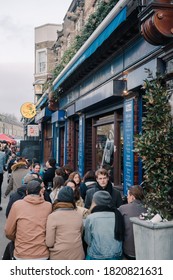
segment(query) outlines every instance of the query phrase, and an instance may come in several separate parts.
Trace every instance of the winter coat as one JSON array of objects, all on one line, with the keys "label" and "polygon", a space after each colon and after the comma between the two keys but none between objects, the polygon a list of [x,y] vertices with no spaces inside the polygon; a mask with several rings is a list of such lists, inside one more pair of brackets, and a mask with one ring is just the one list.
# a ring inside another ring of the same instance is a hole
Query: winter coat
[{"label": "winter coat", "polygon": [[130,217],[139,217],[140,214],[144,212],[144,213],[146,212],[146,208],[144,208],[144,206],[141,201],[135,199],[135,200],[130,203],[122,205],[118,209],[122,215],[124,219],[125,229],[125,234],[123,244],[123,250],[126,255],[130,257],[135,257],[135,247],[134,243],[133,226],[132,222],[130,221]]},{"label": "winter coat", "polygon": [[55,210],[50,214],[47,221],[46,232],[46,243],[49,248],[50,254],[50,260],[81,260],[85,258],[84,253],[82,242],[83,223],[82,219],[82,215],[77,212],[75,208],[60,208]]},{"label": "winter coat", "polygon": [[86,181],[81,183],[80,186],[80,192],[81,196],[83,199],[84,201],[85,199],[86,193],[89,188],[90,190],[90,187],[94,186],[96,183],[97,182],[92,179],[87,179]]},{"label": "winter coat", "polygon": [[22,162],[18,162],[12,165],[12,171],[8,186],[5,192],[5,196],[7,196],[11,191],[15,192],[19,186],[20,188],[22,184],[22,180],[28,172],[28,168],[26,164],[27,163]]},{"label": "winter coat", "polygon": [[14,254],[15,257],[21,259],[47,259],[49,256],[49,252],[47,247],[45,243],[46,229],[47,216],[51,213],[52,209],[51,203],[47,202],[43,198],[38,195],[27,195],[21,200],[16,201],[13,205],[9,213],[9,215],[6,221],[5,228],[5,233],[7,238],[15,241],[15,245]]},{"label": "winter coat", "polygon": [[112,183],[110,182],[108,182],[108,183],[105,189],[104,189],[97,183],[89,189],[87,190],[85,200],[85,207],[89,209],[91,205],[93,196],[95,192],[99,191],[100,190],[104,190],[109,192],[112,198],[112,202],[115,207],[117,208],[121,205],[123,204],[123,199],[122,201],[121,193],[113,187]]},{"label": "winter coat", "polygon": [[53,185],[53,179],[55,176],[55,169],[53,166],[52,168],[48,168],[43,174],[43,181],[45,185],[46,190],[49,186],[49,182],[52,189]]}]

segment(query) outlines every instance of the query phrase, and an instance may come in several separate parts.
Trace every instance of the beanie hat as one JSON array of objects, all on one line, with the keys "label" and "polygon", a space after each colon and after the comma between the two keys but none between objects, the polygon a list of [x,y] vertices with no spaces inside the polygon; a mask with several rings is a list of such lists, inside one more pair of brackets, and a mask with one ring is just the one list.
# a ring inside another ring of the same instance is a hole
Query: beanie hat
[{"label": "beanie hat", "polygon": [[109,208],[112,204],[112,198],[110,194],[108,193],[110,192],[104,191],[96,191],[98,192],[94,193],[93,198],[93,203],[94,201],[96,205],[109,206]]},{"label": "beanie hat", "polygon": [[74,193],[72,188],[68,186],[65,186],[63,187],[59,190],[57,200],[60,202],[69,202],[73,203],[74,201]]}]

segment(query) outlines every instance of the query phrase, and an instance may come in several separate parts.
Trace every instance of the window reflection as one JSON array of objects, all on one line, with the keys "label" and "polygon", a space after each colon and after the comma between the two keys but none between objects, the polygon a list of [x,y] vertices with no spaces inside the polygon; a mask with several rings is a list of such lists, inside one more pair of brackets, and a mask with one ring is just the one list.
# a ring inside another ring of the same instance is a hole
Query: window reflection
[{"label": "window reflection", "polygon": [[96,158],[97,168],[104,167],[110,168],[113,167],[114,153],[114,125],[112,124],[108,124],[106,125],[98,126],[97,129],[96,148]]}]

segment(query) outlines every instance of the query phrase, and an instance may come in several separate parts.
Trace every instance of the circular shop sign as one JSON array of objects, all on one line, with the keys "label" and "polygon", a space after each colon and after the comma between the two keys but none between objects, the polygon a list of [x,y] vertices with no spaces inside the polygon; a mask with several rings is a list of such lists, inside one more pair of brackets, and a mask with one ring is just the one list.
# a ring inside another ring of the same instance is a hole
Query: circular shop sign
[{"label": "circular shop sign", "polygon": [[30,102],[27,102],[23,104],[20,109],[22,116],[29,119],[34,117],[36,114],[36,109],[34,104]]}]

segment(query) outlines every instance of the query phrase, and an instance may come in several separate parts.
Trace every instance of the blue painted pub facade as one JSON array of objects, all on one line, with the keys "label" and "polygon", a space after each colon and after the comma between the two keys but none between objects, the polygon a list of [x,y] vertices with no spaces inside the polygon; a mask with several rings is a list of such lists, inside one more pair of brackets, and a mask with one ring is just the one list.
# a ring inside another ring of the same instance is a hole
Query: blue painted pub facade
[{"label": "blue painted pub facade", "polygon": [[[155,75],[156,72],[164,73],[165,71],[172,72],[173,50],[172,52],[173,40],[171,36],[164,36],[165,41],[160,38],[159,43],[153,39],[147,38],[141,32],[141,27],[142,21],[140,15],[146,13],[146,9],[150,8],[153,14],[159,9],[163,9],[163,2],[156,9],[153,5],[152,1],[148,1],[145,7],[138,6],[141,1],[120,1],[119,2],[69,63],[53,82],[54,91],[60,91],[60,97],[58,110],[50,113],[44,111],[44,116],[36,116],[36,122],[40,122],[42,126],[42,155],[44,152],[46,139],[44,132],[49,125],[51,131],[49,137],[52,152],[46,155],[55,157],[57,161],[57,165],[61,166],[68,163],[83,176],[87,170],[91,169],[95,170],[102,166],[109,169],[115,186],[123,189],[125,195],[130,185],[141,183],[142,179],[142,168],[141,163],[133,151],[134,145],[134,135],[142,129],[141,123],[143,110],[142,101],[142,86],[143,82],[148,76],[147,68]],[[173,9],[169,2],[167,6],[170,10]],[[43,161],[47,160],[43,157]],[[150,14],[149,9],[147,14]]]}]

